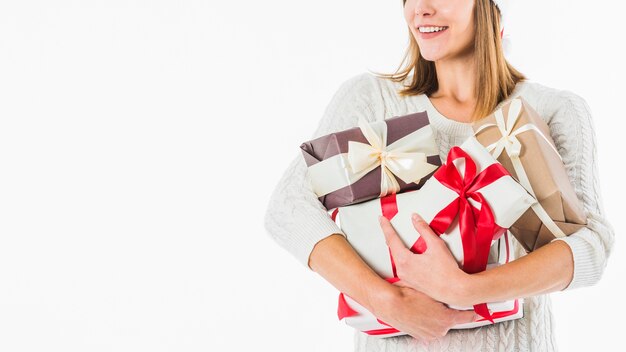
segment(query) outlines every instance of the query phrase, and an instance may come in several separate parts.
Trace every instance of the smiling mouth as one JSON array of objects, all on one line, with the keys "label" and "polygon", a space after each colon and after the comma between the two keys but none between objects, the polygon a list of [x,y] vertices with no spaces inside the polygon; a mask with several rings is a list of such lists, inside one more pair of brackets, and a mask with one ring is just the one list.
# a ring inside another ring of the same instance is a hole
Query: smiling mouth
[{"label": "smiling mouth", "polygon": [[444,26],[426,26],[422,27],[418,27],[417,29],[419,33],[427,34],[436,33],[442,32],[448,29],[450,27]]}]

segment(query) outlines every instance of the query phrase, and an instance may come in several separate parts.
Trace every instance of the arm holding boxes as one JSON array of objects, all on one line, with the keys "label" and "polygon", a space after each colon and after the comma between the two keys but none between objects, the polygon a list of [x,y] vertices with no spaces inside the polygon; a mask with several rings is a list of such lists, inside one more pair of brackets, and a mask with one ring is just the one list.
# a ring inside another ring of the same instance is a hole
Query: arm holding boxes
[{"label": "arm holding boxes", "polygon": [[[564,93],[565,100],[561,108],[549,122],[553,138],[558,146],[559,152],[569,157],[563,159],[569,178],[572,182],[576,196],[582,203],[587,222],[586,226],[566,237],[552,239],[551,243],[563,241],[568,244],[573,253],[574,271],[572,282],[562,290],[567,290],[595,285],[601,278],[612,250],[615,236],[613,227],[606,217],[599,182],[597,143],[591,111],[585,100],[576,94],[566,91]],[[560,126],[573,125],[577,126],[577,133],[573,135],[562,134]]]},{"label": "arm holding boxes", "polygon": [[[399,277],[403,280],[411,283],[411,287],[421,291],[438,300],[454,306],[471,306],[484,302],[498,302],[562,290],[571,279],[573,271],[572,257],[568,246],[560,243],[546,245],[523,257],[492,269],[472,274],[468,274],[459,269],[442,240],[434,233],[423,219],[415,220],[415,226],[419,233],[426,239],[429,249],[422,254],[414,254],[405,247],[389,222],[382,218],[381,225],[396,262]],[[446,276],[447,280],[428,280]],[[456,285],[444,284],[447,282],[456,282]]]},{"label": "arm holding boxes", "polygon": [[571,252],[567,245],[560,242],[546,245],[514,261],[491,270],[467,276],[461,284],[463,293],[458,298],[462,303],[481,302],[485,300],[495,300],[510,299],[516,297],[526,297],[558,291],[566,287],[571,280],[574,268]]},{"label": "arm holding boxes", "polygon": [[[466,306],[480,302],[505,300],[517,297],[526,297],[596,284],[601,277],[614,240],[614,230],[603,214],[600,191],[598,183],[596,141],[589,107],[583,99],[566,91],[566,99],[560,110],[548,121],[550,127],[520,98],[508,105],[506,119],[500,110],[499,121],[491,136],[480,135],[481,128],[477,128],[479,139],[487,146],[495,137],[515,135],[515,131],[521,131],[517,136],[523,143],[501,139],[500,151],[495,143],[490,144],[490,150],[495,149],[494,154],[539,201],[534,209],[530,210],[510,229],[529,253],[521,258],[496,268],[471,275],[459,273],[455,268],[449,266],[450,275],[457,275],[458,284],[445,291],[439,286],[421,281],[421,285],[411,286],[447,303]],[[577,126],[577,135],[563,135],[558,127],[566,124]],[[445,258],[427,258],[431,264],[428,270],[438,270],[432,267],[446,262]],[[395,237],[395,231],[387,229],[388,236]],[[515,117],[519,114],[520,118],[517,122],[508,118]],[[413,271],[420,270],[418,265],[412,265]],[[549,216],[547,220],[539,218],[544,214]],[[515,153],[511,147],[516,144],[518,148]],[[414,273],[417,277],[424,273]]]},{"label": "arm holding boxes", "polygon": [[[347,241],[343,232],[331,218],[306,178],[307,166],[300,152],[286,170],[272,194],[268,206],[265,218],[265,227],[269,235],[282,247],[293,255],[305,268],[316,272],[340,291],[350,295],[372,311],[387,319],[415,337],[430,338],[443,335],[451,325],[473,320],[474,313],[454,310],[413,289],[391,284],[380,277],[366,264]],[[344,82],[334,95],[326,109],[317,129],[314,134],[314,138],[356,126],[359,117],[373,123],[375,117],[373,104],[380,98],[368,93],[373,92],[369,75],[361,75]],[[428,314],[415,319],[417,309]]]},{"label": "arm holding boxes", "polygon": [[[265,227],[268,235],[282,247],[291,254],[307,269],[312,271],[312,253],[318,251],[328,253],[323,257],[334,258],[341,258],[341,262],[333,262],[329,260],[315,260],[315,269],[323,272],[328,281],[339,289],[348,291],[366,304],[369,300],[370,292],[379,292],[382,285],[391,286],[379,277],[371,275],[371,271],[345,239],[345,234],[328,215],[327,211],[311,188],[306,176],[307,166],[299,152],[281,177],[270,198],[265,217]],[[358,76],[343,82],[327,106],[315,132],[314,137],[349,128],[359,118],[364,118],[371,122],[375,119],[370,106],[370,98],[363,90],[369,84],[366,77]]]},{"label": "arm holding boxes", "polygon": [[[529,123],[538,131],[523,132],[517,135],[523,146],[517,162],[524,165],[525,172],[510,156],[511,152],[502,153],[498,159],[517,171],[517,176],[521,183],[533,183],[532,190],[542,206],[551,219],[557,231],[551,230],[549,222],[539,220],[541,211],[528,211],[520,221],[521,226],[514,226],[511,231],[529,253],[516,263],[489,273],[482,273],[469,282],[467,290],[475,293],[480,290],[488,296],[507,296],[523,293],[533,295],[594,285],[600,278],[603,272],[614,241],[614,229],[604,215],[598,172],[597,144],[591,110],[584,99],[570,91],[560,91],[563,101],[557,111],[545,121],[522,99],[522,109],[519,122],[506,128],[510,131]],[[522,281],[514,282],[504,277],[515,272],[522,273],[526,271]],[[533,275],[533,270],[541,270],[542,276]],[[570,131],[573,125],[576,132],[572,134],[563,131]],[[482,135],[484,141],[490,140],[488,135]],[[507,118],[518,114],[509,112]],[[542,138],[541,133],[549,138]]]}]

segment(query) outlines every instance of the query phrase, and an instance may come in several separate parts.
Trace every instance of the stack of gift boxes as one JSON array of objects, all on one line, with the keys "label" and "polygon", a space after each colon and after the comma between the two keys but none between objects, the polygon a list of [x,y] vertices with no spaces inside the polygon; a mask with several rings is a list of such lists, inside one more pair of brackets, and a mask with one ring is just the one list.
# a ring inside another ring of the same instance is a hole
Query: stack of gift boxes
[{"label": "stack of gift boxes", "polygon": [[[380,276],[391,283],[398,281],[393,259],[378,221],[380,214],[389,219],[400,238],[415,254],[423,253],[426,245],[412,224],[410,213],[418,213],[446,244],[462,270],[472,274],[514,261],[511,241],[517,240],[528,253],[559,237],[566,236],[585,226],[585,214],[568,178],[565,168],[545,122],[522,97],[510,100],[491,115],[473,124],[475,134],[459,146],[452,146],[443,164],[426,111],[369,123],[360,119],[357,127],[323,136],[301,144],[301,151],[308,168],[307,176],[316,195],[345,234],[348,241],[365,262]],[[337,310],[339,320],[367,334],[388,337],[406,334],[382,321],[346,294],[340,293]],[[466,310],[473,309],[482,317],[477,322],[455,325],[454,329],[470,328],[523,317],[523,298],[500,302],[486,302],[470,307],[451,307]]]}]

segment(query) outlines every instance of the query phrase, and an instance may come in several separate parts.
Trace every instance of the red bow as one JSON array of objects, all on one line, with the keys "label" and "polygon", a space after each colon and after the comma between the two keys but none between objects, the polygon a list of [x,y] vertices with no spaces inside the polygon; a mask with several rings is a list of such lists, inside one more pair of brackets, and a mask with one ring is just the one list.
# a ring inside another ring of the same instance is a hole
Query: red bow
[{"label": "red bow", "polygon": [[[495,224],[494,216],[489,205],[479,190],[504,176],[511,175],[498,163],[494,163],[477,175],[475,162],[467,153],[460,148],[455,146],[449,152],[447,162],[438,169],[433,176],[443,185],[456,192],[458,196],[447,206],[439,212],[429,224],[433,231],[439,235],[443,234],[451,225],[457,214],[459,214],[459,224],[463,248],[463,271],[472,274],[486,270],[492,240],[501,236],[506,230]],[[482,303],[474,306],[475,312],[493,322],[486,304]],[[465,158],[465,171],[462,177],[453,161],[461,158]],[[481,205],[480,210],[469,203],[469,197]]]}]

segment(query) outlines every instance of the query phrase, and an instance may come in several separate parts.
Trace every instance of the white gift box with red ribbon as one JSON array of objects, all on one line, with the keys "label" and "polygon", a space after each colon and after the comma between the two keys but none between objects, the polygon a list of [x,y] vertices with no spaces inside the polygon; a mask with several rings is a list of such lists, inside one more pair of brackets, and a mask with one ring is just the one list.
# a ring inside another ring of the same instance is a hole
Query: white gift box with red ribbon
[{"label": "white gift box with red ribbon", "polygon": [[[475,273],[511,261],[510,240],[507,230],[536,200],[519,184],[506,171],[473,136],[459,147],[452,147],[447,162],[426,182],[422,189],[392,195],[358,204],[337,208],[330,211],[350,243],[368,265],[382,277],[392,282],[397,280],[394,263],[378,220],[379,214],[387,217],[402,240],[414,253],[422,253],[425,247],[411,220],[411,213],[417,212],[444,241],[459,264],[467,273]],[[340,293],[338,315],[346,324],[371,335],[386,337],[406,334],[377,319],[371,312],[346,295]],[[472,308],[485,318],[475,322],[454,326],[454,329],[475,327],[523,317],[523,298],[502,302],[493,302],[476,305]],[[473,309],[466,307],[451,307],[457,309]]]}]

